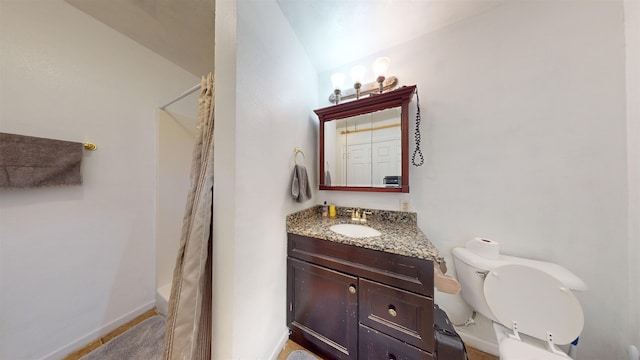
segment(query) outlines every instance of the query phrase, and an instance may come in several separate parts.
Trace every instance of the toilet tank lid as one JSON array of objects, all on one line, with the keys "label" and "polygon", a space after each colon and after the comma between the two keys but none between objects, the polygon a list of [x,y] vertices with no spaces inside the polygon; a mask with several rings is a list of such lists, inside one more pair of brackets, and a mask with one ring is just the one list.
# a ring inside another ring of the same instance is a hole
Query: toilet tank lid
[{"label": "toilet tank lid", "polygon": [[465,248],[459,247],[453,248],[453,256],[471,266],[475,267],[481,270],[490,271],[496,267],[509,264],[518,264],[533,267],[543,271],[553,276],[570,289],[576,291],[585,291],[589,289],[584,281],[567,269],[560,265],[553,263],[525,258],[511,256],[500,254],[497,260],[492,260],[481,257],[477,255]]}]

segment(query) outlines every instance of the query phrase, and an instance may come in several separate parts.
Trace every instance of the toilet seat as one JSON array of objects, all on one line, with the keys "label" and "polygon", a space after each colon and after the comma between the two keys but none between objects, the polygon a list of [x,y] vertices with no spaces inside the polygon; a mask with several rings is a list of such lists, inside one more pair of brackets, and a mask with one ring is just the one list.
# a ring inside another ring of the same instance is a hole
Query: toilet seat
[{"label": "toilet seat", "polygon": [[547,349],[543,349],[524,342],[509,338],[499,344],[500,359],[503,360],[515,359],[520,360],[572,360],[569,356],[563,353],[553,353]]},{"label": "toilet seat", "polygon": [[542,341],[533,341],[528,339],[524,340],[525,335],[521,334],[522,340],[518,340],[511,337],[512,331],[497,323],[493,323],[498,341],[499,356],[501,360],[571,360],[569,356],[562,352],[558,353],[550,352]]},{"label": "toilet seat", "polygon": [[[512,331],[512,335],[499,342],[501,357],[507,359],[511,357],[522,359],[523,355],[531,352],[546,351],[521,341],[519,333],[525,334],[547,343],[546,355],[554,355],[548,359],[567,358],[565,354],[558,350],[554,344],[568,344],[577,338],[582,330],[584,323],[584,316],[580,305],[574,294],[557,279],[545,272],[528,266],[516,264],[509,264],[494,268],[487,276],[484,283],[484,294],[489,307],[500,323]],[[536,359],[547,359],[540,355]]]}]

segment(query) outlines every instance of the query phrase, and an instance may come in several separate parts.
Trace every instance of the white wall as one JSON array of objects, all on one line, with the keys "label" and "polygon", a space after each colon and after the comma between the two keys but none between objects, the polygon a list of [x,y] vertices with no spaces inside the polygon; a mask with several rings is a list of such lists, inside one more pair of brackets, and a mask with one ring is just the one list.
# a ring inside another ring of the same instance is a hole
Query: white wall
[{"label": "white wall", "polygon": [[[314,191],[312,200],[302,204],[295,203],[289,195],[294,148],[300,145],[305,153],[312,186],[317,189],[316,158],[317,123],[312,116],[312,109],[316,108],[316,74],[275,1],[237,1],[237,18],[235,3],[216,2],[216,74],[217,80],[216,103],[216,180],[214,200],[214,240],[218,248],[214,277],[224,276],[223,283],[214,282],[214,293],[223,294],[214,300],[214,333],[213,358],[262,359],[277,355],[279,347],[288,335],[286,324],[286,215],[316,203],[318,193]],[[232,22],[237,19],[237,28]]]},{"label": "white wall", "polygon": [[[637,248],[637,238],[629,242],[627,223],[638,219],[628,218],[628,165],[625,72],[625,37],[621,2],[509,2],[481,15],[360,61],[369,65],[377,56],[386,55],[392,58],[390,74],[398,76],[401,84],[417,84],[420,92],[423,118],[422,130],[425,165],[419,168],[411,167],[410,195],[344,193],[321,191],[319,197],[343,205],[397,209],[401,197],[410,199],[412,209],[418,213],[419,225],[450,262],[451,249],[478,235],[499,240],[505,253],[557,262],[572,270],[588,283],[590,290],[578,295],[585,312],[586,322],[578,352],[581,359],[621,359],[630,334],[637,333],[637,325],[631,325],[628,301],[635,299],[637,315],[637,284],[635,296],[629,296],[628,285],[638,281],[638,274],[630,274],[627,261],[637,264],[639,255],[627,255],[628,250]],[[470,314],[459,297],[437,295],[437,300],[457,322]],[[330,92],[329,75],[335,71],[348,72],[352,64],[319,74],[319,97],[323,107]],[[634,134],[631,153],[637,161],[638,141]]]},{"label": "white wall", "polygon": [[0,131],[65,140],[96,142],[99,150],[85,153],[83,168],[84,182],[83,186],[16,190],[0,191],[0,359],[57,359],[153,305],[155,288],[155,165],[156,107],[198,82],[195,77],[60,0],[42,0],[22,1],[0,0]]},{"label": "white wall", "polygon": [[627,121],[629,181],[628,187],[629,191],[629,245],[628,249],[629,259],[629,300],[628,304],[630,324],[630,343],[640,346],[640,1],[624,1],[624,8],[626,44],[627,98]]},{"label": "white wall", "polygon": [[233,359],[233,347],[235,306],[234,287],[236,282],[234,249],[236,229],[235,220],[237,215],[236,196],[236,112],[237,12],[237,1],[215,1],[215,88],[214,177],[213,222],[213,262],[212,359]]}]

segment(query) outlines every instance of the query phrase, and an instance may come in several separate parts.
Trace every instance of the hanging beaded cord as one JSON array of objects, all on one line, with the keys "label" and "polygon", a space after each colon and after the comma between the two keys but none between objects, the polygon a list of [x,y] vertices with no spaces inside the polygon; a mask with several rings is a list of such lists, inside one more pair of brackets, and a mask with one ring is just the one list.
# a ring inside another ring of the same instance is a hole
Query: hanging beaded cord
[{"label": "hanging beaded cord", "polygon": [[[412,164],[415,166],[420,166],[424,164],[424,158],[422,152],[420,148],[421,138],[420,128],[421,117],[419,97],[418,93],[418,89],[416,87],[416,102],[417,106],[416,117],[415,142],[416,146],[414,152],[412,156]],[[416,155],[419,158],[416,162]]]}]

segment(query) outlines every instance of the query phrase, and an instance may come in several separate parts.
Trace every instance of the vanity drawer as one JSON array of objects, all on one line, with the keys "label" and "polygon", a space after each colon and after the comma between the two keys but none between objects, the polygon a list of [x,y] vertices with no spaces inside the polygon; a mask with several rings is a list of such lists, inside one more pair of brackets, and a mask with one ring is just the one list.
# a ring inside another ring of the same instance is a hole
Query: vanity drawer
[{"label": "vanity drawer", "polygon": [[432,297],[434,290],[434,276],[433,261],[411,257],[324,240],[288,233],[288,253],[290,257],[356,276],[387,284],[427,296]]},{"label": "vanity drawer", "polygon": [[359,278],[359,319],[362,324],[422,349],[433,352],[434,346],[433,319],[434,315],[433,299],[390,286]]},{"label": "vanity drawer", "polygon": [[358,359],[366,360],[373,359],[406,360],[433,360],[434,358],[432,354],[421,350],[363,325],[359,325],[359,340]]}]

